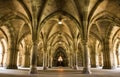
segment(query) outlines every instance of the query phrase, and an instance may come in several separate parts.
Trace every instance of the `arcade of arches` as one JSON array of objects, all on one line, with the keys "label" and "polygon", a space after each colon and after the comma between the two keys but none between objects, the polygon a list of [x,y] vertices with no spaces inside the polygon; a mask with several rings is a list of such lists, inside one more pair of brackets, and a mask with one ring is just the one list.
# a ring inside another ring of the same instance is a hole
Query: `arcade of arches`
[{"label": "arcade of arches", "polygon": [[37,73],[37,67],[43,67],[43,70],[47,70],[48,68],[57,67],[69,67],[77,70],[79,67],[83,67],[83,73],[87,73],[87,74],[91,73],[91,72],[90,68],[93,67],[97,68],[98,67],[102,67],[102,69],[114,69],[119,67],[120,65],[120,1],[118,0],[0,0],[0,65],[1,67],[5,67],[7,69],[16,69],[19,67],[30,67],[30,73],[34,74]]}]

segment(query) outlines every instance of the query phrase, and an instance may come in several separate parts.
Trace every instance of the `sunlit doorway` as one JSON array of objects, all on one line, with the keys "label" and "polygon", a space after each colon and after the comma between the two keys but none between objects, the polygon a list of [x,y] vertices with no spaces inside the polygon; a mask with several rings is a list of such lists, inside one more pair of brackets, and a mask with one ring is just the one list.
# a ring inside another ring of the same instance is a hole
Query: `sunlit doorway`
[{"label": "sunlit doorway", "polygon": [[58,48],[57,48],[54,54],[53,61],[53,66],[56,67],[67,67],[68,65],[68,58],[65,50],[61,47],[60,47]]}]

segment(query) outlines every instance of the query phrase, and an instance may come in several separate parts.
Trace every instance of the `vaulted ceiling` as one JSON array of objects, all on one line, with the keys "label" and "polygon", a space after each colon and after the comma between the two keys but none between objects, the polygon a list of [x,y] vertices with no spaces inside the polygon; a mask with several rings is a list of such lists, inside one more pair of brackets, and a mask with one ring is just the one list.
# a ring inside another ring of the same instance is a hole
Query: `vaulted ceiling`
[{"label": "vaulted ceiling", "polygon": [[[75,37],[82,36],[84,29],[86,33],[87,32],[89,31],[90,35],[90,39],[93,35],[96,39],[100,40],[103,36],[108,28],[111,24],[111,21],[112,21],[116,24],[112,24],[112,26],[118,26],[110,31],[114,32],[113,33],[112,38],[116,32],[113,31],[118,31],[120,26],[120,2],[119,0],[0,0],[0,18],[1,30],[0,34],[2,38],[3,34],[9,41],[9,34],[14,32],[15,35],[17,33],[19,40],[19,41],[29,34],[31,34],[34,27],[34,25],[32,25],[32,21],[34,17],[34,13],[36,15],[38,24],[37,28],[39,28],[39,32],[38,33],[41,39],[43,39],[43,37],[46,37],[47,40],[49,45],[60,45],[62,44],[66,46],[71,44]],[[11,27],[7,28],[5,28],[3,23],[12,24]],[[84,26],[84,22],[86,22],[90,25]],[[104,20],[108,17],[110,20]],[[31,7],[33,6],[37,7],[35,8]],[[110,18],[114,17],[113,18],[113,19]]]}]

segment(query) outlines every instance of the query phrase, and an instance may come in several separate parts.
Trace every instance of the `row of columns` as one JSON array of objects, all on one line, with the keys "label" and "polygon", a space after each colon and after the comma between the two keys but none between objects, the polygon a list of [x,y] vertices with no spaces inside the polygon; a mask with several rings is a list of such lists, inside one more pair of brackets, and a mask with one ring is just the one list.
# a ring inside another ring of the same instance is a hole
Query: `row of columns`
[{"label": "row of columns", "polygon": [[[103,66],[104,64],[103,68],[106,69],[110,69],[115,65],[112,65],[112,60],[111,62],[112,58],[111,56],[110,58],[110,52],[108,54],[108,51],[110,51],[110,45],[109,47],[110,44],[105,42],[103,45],[104,45],[103,47],[105,48],[101,49],[104,51],[102,51],[104,55],[103,58],[104,58],[103,61]],[[17,55],[16,55],[18,50],[17,48],[11,49],[13,48],[9,49],[8,54],[9,52],[8,56],[9,56],[8,60],[9,59],[7,64],[7,68],[12,69],[10,68],[14,69],[17,69],[17,63],[16,65],[17,59]],[[37,71],[37,60],[36,55],[37,57],[37,53],[38,49],[37,51],[38,46],[36,42],[34,43],[33,44],[33,48],[34,54],[32,51],[31,68],[32,72],[30,73],[36,73]],[[90,61],[89,57],[89,53],[88,52],[84,52],[83,56],[84,58],[83,57],[84,61],[83,60],[84,64],[83,63],[84,67],[83,72],[85,73],[89,73],[90,71],[90,63],[89,59]],[[53,50],[48,51],[51,53],[47,54],[47,51],[45,54],[47,55],[45,56],[46,55],[42,56],[46,58],[42,58],[44,59],[44,63],[45,63],[43,67],[45,66],[46,67],[52,67],[52,58],[51,51]],[[77,54],[76,52],[73,56],[73,54],[69,54],[71,55],[70,60],[70,66],[73,67],[74,65],[78,65]],[[93,55],[95,56],[93,56],[95,60],[94,59],[95,63],[94,61],[93,66],[99,65],[97,64],[98,62],[97,63],[98,57],[97,59],[98,55]],[[85,51],[89,50],[87,49],[88,47],[86,43],[82,44],[84,45],[84,51]],[[31,56],[28,54],[29,55],[25,54],[24,57],[25,55],[24,59],[27,60],[28,56]],[[24,60],[23,65],[24,67],[27,63],[26,64]],[[96,54],[96,52],[94,53]]]},{"label": "row of columns", "polygon": [[[37,61],[38,45],[38,38],[37,29],[36,31],[38,23],[37,22],[37,14],[35,13],[37,10],[36,4],[33,0],[33,4],[34,3],[32,7],[33,13],[33,19],[32,26],[34,27],[32,31],[33,31],[32,36],[33,45],[31,57],[30,72],[32,74],[36,74],[37,72]],[[83,34],[86,36],[82,38],[84,39],[82,41],[83,49],[83,68],[84,66],[83,71],[83,73],[87,73],[87,74],[91,73],[90,68],[90,58],[88,50],[88,39],[86,38],[87,34]],[[103,59],[104,57],[103,62],[104,63],[103,66],[104,64],[103,68],[111,68],[112,64],[111,63],[111,56],[110,47],[108,42],[104,42],[103,45],[104,45],[103,48]],[[8,59],[7,68],[17,68],[17,54],[18,50],[17,47],[13,48],[15,47],[10,47],[10,49],[8,51],[9,58]],[[47,51],[45,47],[44,46],[43,55],[43,69],[45,70],[47,67],[47,61],[48,63],[49,66],[52,62],[48,62],[51,61],[51,55],[49,55],[50,59],[49,61],[49,59],[47,60]],[[71,57],[70,61],[71,66],[75,66],[77,69],[78,64],[77,55],[78,50],[75,47],[75,53],[72,55],[74,58]],[[83,30],[86,30],[84,31],[83,32],[83,33],[87,33],[87,26],[86,21],[87,22],[86,20],[88,19],[85,19],[87,15],[86,12],[87,14],[87,9],[85,6],[85,10],[84,14],[86,14],[83,20],[84,26],[86,26]],[[73,59],[75,60],[72,60]]]}]

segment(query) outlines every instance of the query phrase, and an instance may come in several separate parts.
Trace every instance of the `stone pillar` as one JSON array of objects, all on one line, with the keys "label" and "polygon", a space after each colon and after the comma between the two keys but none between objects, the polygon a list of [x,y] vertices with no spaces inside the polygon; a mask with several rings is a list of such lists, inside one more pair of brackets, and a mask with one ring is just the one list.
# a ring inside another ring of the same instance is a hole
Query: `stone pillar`
[{"label": "stone pillar", "polygon": [[48,55],[49,56],[48,52],[47,51],[46,61],[47,59],[46,63],[47,69],[48,67],[49,59]]},{"label": "stone pillar", "polygon": [[77,42],[77,37],[75,37],[74,40],[73,48],[74,50],[72,51],[76,52],[74,54],[74,69],[76,69],[77,71],[78,67],[78,63],[77,59],[78,61],[77,56],[78,45]]},{"label": "stone pillar", "polygon": [[2,53],[2,58],[1,65],[0,66],[3,67],[4,55],[4,53]]},{"label": "stone pillar", "polygon": [[51,47],[50,56],[50,65],[51,69],[53,65],[52,62],[53,64],[53,59],[52,55],[53,47]]},{"label": "stone pillar", "polygon": [[116,56],[118,56],[117,63],[118,61],[117,65],[118,63],[118,67],[120,67],[120,53]]},{"label": "stone pillar", "polygon": [[1,40],[1,42],[3,49],[2,56],[1,67],[3,67],[4,57],[5,52],[5,48],[3,42]]},{"label": "stone pillar", "polygon": [[94,50],[92,48],[91,51],[92,49],[91,54],[91,61],[92,59],[91,63],[91,67],[95,67],[95,68],[99,67],[99,63],[98,54],[96,49],[94,49],[96,51],[92,51]]},{"label": "stone pillar", "polygon": [[71,54],[70,56],[69,65],[70,69],[72,67],[71,60]]},{"label": "stone pillar", "polygon": [[118,54],[118,67],[120,67],[120,43],[117,50]]},{"label": "stone pillar", "polygon": [[48,51],[48,60],[47,58],[48,62],[47,61],[48,65],[48,69],[50,65],[50,53],[49,52],[51,51]]},{"label": "stone pillar", "polygon": [[112,61],[111,50],[110,52],[111,48],[110,50],[109,40],[105,41],[103,43],[103,69],[112,69],[113,68],[112,63],[112,62],[111,59]]},{"label": "stone pillar", "polygon": [[96,54],[92,55],[90,56],[92,56],[91,61],[92,59],[91,67],[99,68],[97,67],[99,67],[98,60],[98,55]]},{"label": "stone pillar", "polygon": [[120,66],[120,45],[118,45],[115,51],[116,51],[117,60],[117,64],[119,68]]},{"label": "stone pillar", "polygon": [[74,68],[74,55],[72,46],[70,46],[70,67],[73,68]]},{"label": "stone pillar", "polygon": [[71,66],[74,70],[74,61],[75,63],[74,59],[75,61],[74,57],[74,53],[70,56],[72,57],[71,60]]},{"label": "stone pillar", "polygon": [[82,41],[83,45],[83,67],[84,65],[83,72],[85,74],[90,74],[91,73],[90,68],[90,58],[88,50],[88,44],[86,40],[84,40]]},{"label": "stone pillar", "polygon": [[49,57],[48,67],[51,68],[52,67],[51,60],[52,62],[51,58],[52,60],[51,48],[49,51],[49,55],[48,59]]},{"label": "stone pillar", "polygon": [[7,64],[6,68],[9,69],[17,69],[17,54],[18,56],[17,52],[18,54],[18,49],[14,48],[12,48],[12,47],[8,49],[8,55],[7,53],[8,59],[7,57],[8,61],[7,59]]},{"label": "stone pillar", "polygon": [[38,42],[37,41],[33,41],[33,46],[31,56],[31,60],[30,69],[30,73],[33,74],[37,74],[37,56],[38,46]]},{"label": "stone pillar", "polygon": [[20,52],[22,51],[19,51],[18,54],[17,65],[18,66],[22,66],[22,58],[23,58]]},{"label": "stone pillar", "polygon": [[43,55],[43,70],[47,70],[47,53],[45,49],[44,48]]},{"label": "stone pillar", "polygon": [[52,63],[53,59],[51,55],[50,62],[50,68],[52,68]]},{"label": "stone pillar", "polygon": [[22,67],[29,67],[30,65],[30,53],[25,53],[23,56],[23,61],[22,59],[23,63],[22,61]]},{"label": "stone pillar", "polygon": [[50,45],[48,45],[47,50],[47,66],[49,69],[50,63]]},{"label": "stone pillar", "polygon": [[76,63],[75,65],[76,61],[75,53],[74,52],[72,56],[73,58],[72,57],[73,63],[73,69],[75,69]]},{"label": "stone pillar", "polygon": [[99,56],[99,65],[102,66],[103,66],[103,53],[101,52]]},{"label": "stone pillar", "polygon": [[71,52],[70,59],[70,67],[73,68],[73,57]]},{"label": "stone pillar", "polygon": [[68,66],[71,67],[71,53],[69,56],[69,62]]},{"label": "stone pillar", "polygon": [[78,69],[78,62],[77,53],[77,49],[75,49],[75,65],[74,67],[77,71]]},{"label": "stone pillar", "polygon": [[113,55],[112,53],[113,57],[113,68],[117,68],[117,55],[115,49],[113,49]]}]

